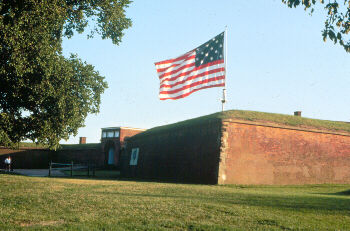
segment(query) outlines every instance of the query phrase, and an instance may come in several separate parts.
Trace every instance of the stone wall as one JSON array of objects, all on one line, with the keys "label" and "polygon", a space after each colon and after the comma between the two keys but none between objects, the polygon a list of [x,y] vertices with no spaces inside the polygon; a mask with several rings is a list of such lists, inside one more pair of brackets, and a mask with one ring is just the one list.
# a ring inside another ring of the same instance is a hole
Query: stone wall
[{"label": "stone wall", "polygon": [[219,183],[224,184],[311,184],[334,183],[350,183],[350,135],[339,134],[328,132],[314,131],[306,129],[298,129],[252,124],[240,122],[223,122],[222,130],[223,136],[221,150],[221,158],[219,174]]}]

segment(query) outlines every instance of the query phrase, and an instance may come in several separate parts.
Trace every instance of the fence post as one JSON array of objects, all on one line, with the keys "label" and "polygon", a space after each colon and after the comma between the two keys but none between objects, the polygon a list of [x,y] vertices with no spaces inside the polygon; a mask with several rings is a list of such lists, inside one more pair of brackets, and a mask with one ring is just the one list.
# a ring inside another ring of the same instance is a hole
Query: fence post
[{"label": "fence post", "polygon": [[51,177],[52,165],[52,159],[49,163],[49,177]]},{"label": "fence post", "polygon": [[89,178],[90,176],[90,164],[88,163],[87,170],[87,174]]},{"label": "fence post", "polygon": [[73,174],[73,161],[71,161],[71,174],[70,174],[72,178]]}]

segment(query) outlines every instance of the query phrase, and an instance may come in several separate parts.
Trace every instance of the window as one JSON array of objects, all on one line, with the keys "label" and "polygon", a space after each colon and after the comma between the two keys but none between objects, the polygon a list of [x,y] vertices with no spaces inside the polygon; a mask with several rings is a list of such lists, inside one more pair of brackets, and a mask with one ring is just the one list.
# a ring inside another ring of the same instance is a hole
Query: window
[{"label": "window", "polygon": [[129,165],[137,165],[139,153],[139,148],[133,148],[131,152],[130,161]]},{"label": "window", "polygon": [[105,130],[103,131],[102,132],[102,138],[118,138],[120,134],[121,133],[117,130]]}]

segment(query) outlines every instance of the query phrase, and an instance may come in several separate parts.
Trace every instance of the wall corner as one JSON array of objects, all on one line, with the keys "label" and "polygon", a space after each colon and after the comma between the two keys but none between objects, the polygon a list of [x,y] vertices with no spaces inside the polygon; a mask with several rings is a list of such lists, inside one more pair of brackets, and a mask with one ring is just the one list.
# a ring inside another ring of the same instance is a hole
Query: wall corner
[{"label": "wall corner", "polygon": [[217,183],[220,184],[225,184],[226,178],[226,159],[228,148],[227,137],[228,139],[228,133],[227,129],[229,125],[229,123],[224,121],[221,122],[220,143],[220,149],[218,167],[218,176]]}]

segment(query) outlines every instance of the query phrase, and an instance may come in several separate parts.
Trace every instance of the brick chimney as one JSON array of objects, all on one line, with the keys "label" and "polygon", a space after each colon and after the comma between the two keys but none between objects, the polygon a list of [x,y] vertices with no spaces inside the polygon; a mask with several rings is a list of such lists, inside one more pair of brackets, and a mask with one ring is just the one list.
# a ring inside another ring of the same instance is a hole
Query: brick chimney
[{"label": "brick chimney", "polygon": [[294,114],[294,116],[301,116],[301,111],[295,111]]},{"label": "brick chimney", "polygon": [[79,142],[79,144],[86,144],[86,137],[80,137]]}]

